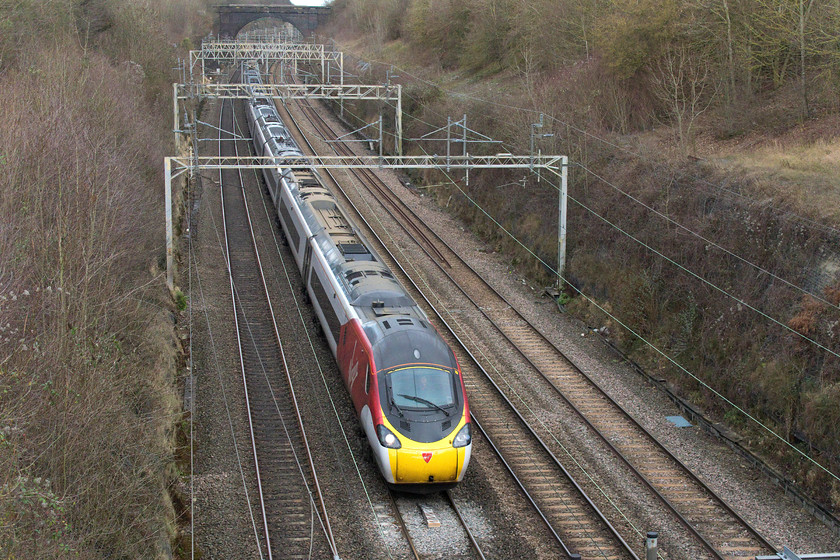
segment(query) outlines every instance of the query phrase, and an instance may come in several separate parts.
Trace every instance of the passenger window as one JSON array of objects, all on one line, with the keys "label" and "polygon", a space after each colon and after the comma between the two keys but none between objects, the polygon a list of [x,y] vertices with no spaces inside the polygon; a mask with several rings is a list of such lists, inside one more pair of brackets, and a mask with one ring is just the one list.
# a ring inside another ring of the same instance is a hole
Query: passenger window
[{"label": "passenger window", "polygon": [[370,383],[370,367],[369,364],[366,368],[365,385],[365,393],[369,395]]}]

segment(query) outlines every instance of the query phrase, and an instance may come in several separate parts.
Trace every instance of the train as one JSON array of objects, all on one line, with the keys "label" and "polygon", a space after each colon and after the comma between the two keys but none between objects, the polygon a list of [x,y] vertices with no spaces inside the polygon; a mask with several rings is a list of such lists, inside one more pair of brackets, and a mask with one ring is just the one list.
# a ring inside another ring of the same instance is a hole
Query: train
[{"label": "train", "polygon": [[[263,169],[263,177],[319,324],[334,356],[378,468],[388,485],[407,492],[431,492],[451,487],[462,480],[470,462],[472,443],[470,412],[461,369],[455,354],[363,235],[342,210],[316,170],[283,167],[284,159],[303,154],[282,120],[273,101],[253,90],[246,104],[247,121],[256,154],[272,158],[272,167]],[[257,65],[244,64],[242,82],[251,85],[262,82]]]}]

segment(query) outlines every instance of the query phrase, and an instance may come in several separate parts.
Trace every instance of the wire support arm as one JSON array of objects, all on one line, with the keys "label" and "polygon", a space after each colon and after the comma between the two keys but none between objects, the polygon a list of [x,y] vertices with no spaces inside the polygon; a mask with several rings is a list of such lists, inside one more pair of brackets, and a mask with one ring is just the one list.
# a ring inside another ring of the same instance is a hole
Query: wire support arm
[{"label": "wire support arm", "polygon": [[254,84],[232,83],[204,83],[202,84],[178,84],[176,90],[176,99],[187,99],[194,96],[222,99],[249,99],[253,97],[265,97],[275,99],[349,99],[389,101],[398,101],[400,96],[398,88],[379,85],[373,85],[347,84],[343,85],[323,84]]},{"label": "wire support arm", "polygon": [[199,170],[288,168],[295,169],[317,168],[323,169],[383,168],[394,169],[444,169],[448,167],[459,169],[529,169],[533,166],[559,175],[564,165],[563,156],[545,155],[532,158],[527,155],[498,154],[492,155],[441,156],[436,155],[394,156],[302,156],[282,159],[269,157],[234,157],[204,156],[191,159],[186,157],[172,157],[173,169],[195,167]]}]

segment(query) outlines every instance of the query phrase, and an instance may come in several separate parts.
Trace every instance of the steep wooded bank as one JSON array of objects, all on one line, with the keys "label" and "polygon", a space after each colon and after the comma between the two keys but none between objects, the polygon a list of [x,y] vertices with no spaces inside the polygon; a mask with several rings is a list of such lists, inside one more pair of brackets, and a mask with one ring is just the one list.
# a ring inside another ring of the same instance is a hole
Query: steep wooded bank
[{"label": "steep wooded bank", "polygon": [[171,558],[176,518],[168,487],[176,480],[174,448],[180,405],[174,379],[180,354],[172,323],[177,310],[169,296],[160,266],[165,262],[162,195],[162,158],[171,152],[171,70],[177,59],[175,43],[210,30],[199,1],[57,0],[28,0],[0,3],[0,174],[0,507],[0,556],[7,558]]},{"label": "steep wooded bank", "polygon": [[[505,144],[468,146],[471,153],[529,152],[531,125],[545,112],[545,127],[534,132],[556,134],[535,139],[543,153],[568,154],[571,158],[567,280],[571,287],[560,303],[595,327],[607,327],[610,338],[651,373],[666,378],[679,393],[744,434],[751,447],[771,460],[835,512],[840,505],[840,342],[840,185],[837,179],[840,72],[840,46],[836,41],[840,10],[837,3],[758,0],[708,3],[670,0],[631,2],[578,2],[491,0],[336,0],[332,34],[363,81],[402,83],[407,112],[405,137],[417,138],[467,113],[469,126]],[[512,173],[472,173],[468,186],[456,173],[457,187],[439,173],[412,178],[426,192],[457,213],[498,250],[509,252],[519,270],[550,283],[556,261],[558,188],[550,182]],[[378,115],[375,106],[345,103],[345,117],[371,123]],[[407,142],[407,152],[444,153],[445,142]],[[787,444],[760,428],[721,396],[771,427]],[[793,452],[788,443],[809,455],[826,469]]]}]

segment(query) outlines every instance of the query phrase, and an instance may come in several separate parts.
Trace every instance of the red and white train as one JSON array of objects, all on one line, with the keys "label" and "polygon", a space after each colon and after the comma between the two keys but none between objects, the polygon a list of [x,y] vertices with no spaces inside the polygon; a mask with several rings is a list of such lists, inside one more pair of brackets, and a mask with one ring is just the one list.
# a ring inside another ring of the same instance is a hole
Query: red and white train
[{"label": "red and white train", "polygon": [[[257,155],[277,157],[278,167],[265,169],[263,174],[286,236],[327,341],[334,354],[378,466],[386,481],[406,491],[431,491],[449,486],[461,481],[471,458],[471,426],[467,398],[459,365],[451,349],[340,207],[315,170],[293,170],[283,167],[282,159],[302,154],[269,98],[254,97],[246,105],[248,123]],[[259,72],[254,66],[244,66],[244,83],[260,83]]]}]

